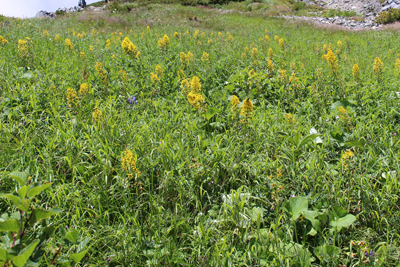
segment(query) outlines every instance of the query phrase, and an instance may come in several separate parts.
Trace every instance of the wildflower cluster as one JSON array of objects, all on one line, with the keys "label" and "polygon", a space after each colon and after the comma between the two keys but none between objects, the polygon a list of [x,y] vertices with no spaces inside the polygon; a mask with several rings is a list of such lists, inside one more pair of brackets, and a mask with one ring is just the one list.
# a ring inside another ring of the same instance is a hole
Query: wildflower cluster
[{"label": "wildflower cluster", "polygon": [[106,84],[107,82],[107,71],[103,69],[103,64],[100,62],[96,62],[96,63],[95,67],[100,79],[102,83],[102,84]]},{"label": "wildflower cluster", "polygon": [[121,67],[118,73],[118,75],[122,82],[125,83],[129,80],[128,79],[126,71],[124,71]]},{"label": "wildflower cluster", "polygon": [[340,118],[343,122],[347,122],[347,124],[350,120],[350,118],[348,114],[346,109],[344,107],[340,106],[339,109],[340,114]]},{"label": "wildflower cluster", "polygon": [[170,42],[169,38],[165,33],[162,39],[161,37],[158,41],[158,46],[163,50],[165,50],[169,48]]},{"label": "wildflower cluster", "polygon": [[187,79],[183,79],[181,83],[182,93],[182,95],[186,96],[190,104],[197,109],[198,109],[202,108],[202,104],[204,101],[204,97],[201,93],[201,86],[200,79],[196,76],[194,76],[191,80]]},{"label": "wildflower cluster", "polygon": [[72,88],[68,88],[66,94],[67,99],[67,103],[69,107],[73,107],[72,106],[74,103],[75,105],[79,102],[79,98],[78,98],[76,90]]},{"label": "wildflower cluster", "polygon": [[138,51],[137,46],[132,43],[129,39],[128,37],[125,37],[122,43],[121,42],[121,46],[123,50],[123,52],[131,57],[134,57],[139,58],[140,54],[140,51]]},{"label": "wildflower cluster", "polygon": [[68,39],[65,39],[65,46],[70,50],[74,49],[73,48],[72,41],[71,43],[70,39],[66,38]]},{"label": "wildflower cluster", "polygon": [[284,50],[285,46],[285,43],[283,38],[280,38],[279,40],[279,44],[281,49]]},{"label": "wildflower cluster", "polygon": [[5,38],[0,35],[0,44],[4,45],[5,44],[9,42],[5,39]]},{"label": "wildflower cluster", "polygon": [[292,113],[287,113],[285,114],[284,115],[284,116],[286,120],[289,124],[297,124],[296,120],[295,119],[294,115],[290,114]]},{"label": "wildflower cluster", "polygon": [[125,149],[127,150],[123,152],[121,156],[121,162],[123,171],[126,171],[128,174],[128,178],[131,179],[132,179],[135,174],[139,177],[141,173],[137,168],[136,165],[137,160],[134,156],[131,150]]},{"label": "wildflower cluster", "polygon": [[186,67],[190,66],[190,63],[194,61],[194,56],[190,51],[186,54],[183,52],[180,53],[180,59],[183,66]]},{"label": "wildflower cluster", "polygon": [[355,81],[359,81],[360,73],[359,66],[356,64],[355,63],[352,69],[353,75]]},{"label": "wildflower cluster", "polygon": [[163,73],[162,69],[160,65],[157,65],[155,68],[155,73],[151,72],[150,76],[152,83],[156,83],[156,82],[160,81],[160,79]]},{"label": "wildflower cluster", "polygon": [[[398,58],[397,57],[395,64],[396,70],[400,76],[400,59]],[[1,41],[1,37],[0,39]]]},{"label": "wildflower cluster", "polygon": [[48,38],[49,36],[49,32],[46,30],[43,31],[43,36],[44,38]]},{"label": "wildflower cluster", "polygon": [[377,57],[374,59],[373,70],[374,74],[376,77],[378,81],[380,81],[382,77],[383,71],[383,63],[379,57]]},{"label": "wildflower cluster", "polygon": [[330,70],[331,68],[332,73],[336,73],[338,70],[338,63],[335,55],[331,49],[328,49],[327,54],[322,57],[327,61],[327,62],[329,66]]},{"label": "wildflower cluster", "polygon": [[99,107],[95,106],[94,108],[93,117],[96,123],[101,122],[103,119],[103,114],[101,110],[97,108]]},{"label": "wildflower cluster", "polygon": [[88,94],[88,87],[87,83],[84,83],[80,85],[79,95],[80,93],[80,95],[84,95]]},{"label": "wildflower cluster", "polygon": [[203,57],[202,55],[201,61],[207,63],[209,62],[209,54],[205,52],[203,52]]},{"label": "wildflower cluster", "polygon": [[243,102],[241,109],[241,113],[240,114],[246,118],[244,119],[242,119],[241,122],[243,123],[247,121],[252,119],[253,113],[253,105],[250,99],[248,98],[246,98]]}]

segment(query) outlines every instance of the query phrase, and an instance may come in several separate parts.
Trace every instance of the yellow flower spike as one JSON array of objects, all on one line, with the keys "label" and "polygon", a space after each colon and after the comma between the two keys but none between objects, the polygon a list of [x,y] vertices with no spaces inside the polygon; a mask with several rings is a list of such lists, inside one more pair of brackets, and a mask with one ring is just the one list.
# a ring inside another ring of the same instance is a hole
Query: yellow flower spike
[{"label": "yellow flower spike", "polygon": [[331,49],[328,49],[328,51],[326,55],[322,56],[327,62],[332,72],[337,72],[338,70],[338,63],[335,55]]},{"label": "yellow flower spike", "polygon": [[198,76],[194,76],[192,79],[192,80],[190,84],[192,92],[196,93],[200,93],[201,91],[201,85],[200,80]]},{"label": "yellow flower spike", "polygon": [[79,99],[77,95],[76,90],[72,88],[68,88],[66,94],[67,99],[67,103],[69,107],[72,107],[72,104],[77,104],[79,101]]},{"label": "yellow flower spike", "polygon": [[204,62],[208,63],[209,61],[209,54],[205,52],[203,52],[203,57],[202,55],[201,61]]},{"label": "yellow flower spike", "polygon": [[268,58],[271,59],[273,58],[273,49],[271,48],[269,48],[268,53]]},{"label": "yellow flower spike", "polygon": [[101,122],[103,119],[103,114],[101,110],[97,108],[99,107],[95,106],[93,114],[93,117],[96,123]]},{"label": "yellow flower spike", "polygon": [[383,70],[383,63],[379,57],[377,57],[374,60],[373,69],[374,75],[378,78],[376,79],[380,80]]},{"label": "yellow flower spike", "polygon": [[250,99],[248,98],[246,98],[243,102],[243,104],[241,110],[241,115],[246,116],[244,117],[248,120],[250,120],[252,119],[253,111],[253,105]]},{"label": "yellow flower spike", "polygon": [[285,43],[283,38],[280,38],[279,40],[279,44],[282,50],[284,49]]},{"label": "yellow flower spike", "polygon": [[138,52],[140,55],[140,53],[137,48],[137,46],[132,43],[127,36],[126,36],[121,44],[121,48],[122,47],[124,53],[132,57],[135,56],[138,58]]},{"label": "yellow flower spike", "polygon": [[280,40],[279,36],[275,35],[274,39],[275,37],[275,41],[279,42],[279,38]]},{"label": "yellow flower spike", "polygon": [[400,76],[400,60],[398,57],[396,60],[395,67],[396,65],[396,70],[399,74]]},{"label": "yellow flower spike", "polygon": [[65,46],[70,50],[74,49],[73,48],[72,41],[71,43],[70,39],[66,38],[68,39],[65,39]]},{"label": "yellow flower spike", "polygon": [[359,80],[360,72],[359,68],[357,64],[354,64],[353,68],[352,69],[354,80],[357,80],[355,81]]},{"label": "yellow flower spike", "polygon": [[258,55],[258,49],[254,47],[253,49],[252,47],[252,59],[257,59]]},{"label": "yellow flower spike", "polygon": [[82,95],[86,95],[88,92],[88,87],[87,83],[84,83],[80,85],[80,87],[79,94]]},{"label": "yellow flower spike", "polygon": [[339,40],[337,43],[338,46],[341,51],[343,49],[343,45],[341,41]]}]

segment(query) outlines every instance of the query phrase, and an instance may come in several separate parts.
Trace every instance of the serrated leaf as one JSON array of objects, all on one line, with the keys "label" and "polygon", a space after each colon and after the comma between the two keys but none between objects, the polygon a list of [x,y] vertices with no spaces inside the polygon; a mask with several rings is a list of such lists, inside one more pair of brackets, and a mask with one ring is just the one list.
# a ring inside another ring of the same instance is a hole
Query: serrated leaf
[{"label": "serrated leaf", "polygon": [[77,243],[77,240],[79,236],[79,232],[75,229],[71,229],[65,236],[64,238],[75,244]]},{"label": "serrated leaf", "polygon": [[21,185],[19,186],[24,186],[26,183],[29,175],[25,172],[13,172],[9,174],[7,174],[17,182]]},{"label": "serrated leaf", "polygon": [[27,261],[33,252],[39,242],[39,240],[34,240],[34,241],[19,253],[19,255],[14,258],[13,259],[12,261],[14,265],[18,267],[22,267]]},{"label": "serrated leaf", "polygon": [[35,187],[30,190],[28,194],[28,197],[33,197],[40,193],[41,192],[49,187],[50,187],[51,183],[47,183],[40,186],[36,187]]},{"label": "serrated leaf", "polygon": [[89,251],[87,250],[81,252],[80,253],[72,254],[71,253],[70,257],[75,263],[79,263],[86,254]]},{"label": "serrated leaf", "polygon": [[3,222],[0,223],[0,233],[1,231],[6,232],[18,232],[20,228],[20,222],[19,224],[18,220],[13,219],[11,220],[7,220]]}]

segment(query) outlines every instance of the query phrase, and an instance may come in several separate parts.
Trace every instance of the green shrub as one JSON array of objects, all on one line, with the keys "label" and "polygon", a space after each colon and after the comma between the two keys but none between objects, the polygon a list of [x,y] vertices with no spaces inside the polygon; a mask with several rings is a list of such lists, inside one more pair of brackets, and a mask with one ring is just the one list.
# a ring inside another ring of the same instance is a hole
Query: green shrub
[{"label": "green shrub", "polygon": [[391,9],[387,12],[381,12],[379,13],[377,19],[376,17],[376,22],[383,24],[387,24],[395,22],[400,20],[400,9]]},{"label": "green shrub", "polygon": [[307,5],[303,2],[295,2],[293,6],[293,8],[296,12],[297,11],[304,9],[306,6]]},{"label": "green shrub", "polygon": [[325,17],[337,17],[335,16],[344,17],[353,17],[357,15],[358,14],[354,11],[344,11],[332,9],[330,9],[325,11],[324,11],[322,15]]}]

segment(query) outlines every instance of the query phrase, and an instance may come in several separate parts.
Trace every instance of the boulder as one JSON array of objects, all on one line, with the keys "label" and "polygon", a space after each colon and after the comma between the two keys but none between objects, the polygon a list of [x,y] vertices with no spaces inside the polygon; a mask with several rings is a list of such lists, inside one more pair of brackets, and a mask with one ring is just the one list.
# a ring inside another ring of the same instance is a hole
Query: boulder
[{"label": "boulder", "polygon": [[37,13],[35,16],[37,18],[53,18],[55,17],[55,13],[53,12],[49,12],[42,10],[38,12]]}]

